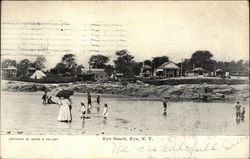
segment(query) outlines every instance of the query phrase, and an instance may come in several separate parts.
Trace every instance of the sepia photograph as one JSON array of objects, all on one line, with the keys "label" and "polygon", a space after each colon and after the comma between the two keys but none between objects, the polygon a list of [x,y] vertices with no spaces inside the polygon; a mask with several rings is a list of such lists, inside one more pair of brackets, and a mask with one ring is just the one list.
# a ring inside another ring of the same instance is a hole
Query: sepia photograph
[{"label": "sepia photograph", "polygon": [[[74,1],[1,1],[1,138],[14,136],[20,139],[24,136],[48,136],[100,138],[107,141],[111,135],[113,140],[127,140],[126,136],[130,136],[128,140],[136,141],[138,136],[156,136],[155,141],[157,137],[172,136],[225,136],[246,137],[249,142],[249,1],[243,1]],[[119,152],[129,152],[116,145],[112,149],[113,154]],[[8,158],[10,152],[7,148],[1,151],[3,157]],[[245,158],[249,157],[249,145],[244,148],[248,153],[242,154]],[[95,156],[89,156],[86,158],[102,158],[101,152]],[[145,148],[135,149],[146,154]],[[141,158],[146,157],[141,155],[132,157]],[[1,148],[6,143],[1,142]],[[192,158],[192,152],[187,157]],[[32,156],[37,159],[42,156]],[[174,155],[170,158],[179,158]],[[167,156],[156,156],[162,158]]]}]

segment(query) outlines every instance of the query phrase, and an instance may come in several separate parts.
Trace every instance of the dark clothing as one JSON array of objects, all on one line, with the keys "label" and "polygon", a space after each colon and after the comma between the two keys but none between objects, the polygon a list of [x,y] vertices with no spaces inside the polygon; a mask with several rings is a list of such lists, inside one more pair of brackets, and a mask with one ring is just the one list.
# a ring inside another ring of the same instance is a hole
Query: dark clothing
[{"label": "dark clothing", "polygon": [[241,118],[244,119],[245,115],[244,117],[245,113],[245,110],[242,110],[241,114]]},{"label": "dark clothing", "polygon": [[70,117],[72,122],[72,105],[69,105],[70,113]]},{"label": "dark clothing", "polygon": [[42,97],[42,99],[44,104],[48,102],[46,101],[47,99],[47,94],[45,92],[43,96]]},{"label": "dark clothing", "polygon": [[166,113],[167,109],[167,101],[165,99],[163,102],[164,113]]},{"label": "dark clothing", "polygon": [[96,103],[97,101],[97,104],[100,104],[100,97],[98,95],[97,99]]},{"label": "dark clothing", "polygon": [[91,99],[88,99],[88,104],[91,104],[92,103]]},{"label": "dark clothing", "polygon": [[241,106],[242,105],[238,104],[235,106],[236,110],[236,118],[241,116]]},{"label": "dark clothing", "polygon": [[163,102],[163,107],[166,108],[167,108],[167,103],[165,102]]},{"label": "dark clothing", "polygon": [[56,104],[56,102],[52,101],[51,97],[49,98],[48,99],[48,104]]},{"label": "dark clothing", "polygon": [[239,111],[236,111],[236,117],[240,117],[241,115]]},{"label": "dark clothing", "polygon": [[245,112],[245,110],[243,110],[241,115],[244,116]]},{"label": "dark clothing", "polygon": [[45,93],[42,97],[43,100],[45,100],[47,95]]},{"label": "dark clothing", "polygon": [[236,110],[236,111],[240,111],[241,107],[242,106],[238,104],[235,106]]},{"label": "dark clothing", "polygon": [[91,99],[91,95],[89,93],[87,98],[88,100],[88,104],[91,104],[92,103]]}]

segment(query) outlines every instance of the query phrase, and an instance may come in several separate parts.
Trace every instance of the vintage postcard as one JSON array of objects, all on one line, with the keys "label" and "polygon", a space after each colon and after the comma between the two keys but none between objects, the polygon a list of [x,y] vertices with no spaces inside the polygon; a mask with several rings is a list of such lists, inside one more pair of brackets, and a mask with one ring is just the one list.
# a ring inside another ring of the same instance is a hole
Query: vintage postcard
[{"label": "vintage postcard", "polygon": [[37,1],[2,1],[1,6],[1,152],[1,158],[185,158],[249,158],[249,1]]}]

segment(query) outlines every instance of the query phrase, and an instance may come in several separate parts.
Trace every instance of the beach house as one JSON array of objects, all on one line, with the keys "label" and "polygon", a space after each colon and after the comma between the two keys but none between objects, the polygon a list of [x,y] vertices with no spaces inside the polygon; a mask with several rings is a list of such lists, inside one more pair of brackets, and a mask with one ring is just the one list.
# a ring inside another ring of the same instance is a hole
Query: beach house
[{"label": "beach house", "polygon": [[191,70],[186,71],[185,74],[186,76],[190,77],[194,76],[195,77],[205,77],[209,76],[209,71],[201,67],[196,67],[198,68],[195,68]]},{"label": "beach house", "polygon": [[82,72],[85,73],[89,73],[94,74],[94,80],[97,81],[105,81],[109,80],[110,76],[106,73],[104,69],[96,69],[93,68],[89,69],[82,69]]},{"label": "beach house", "polygon": [[244,67],[240,69],[238,68],[236,68],[230,71],[230,77],[233,79],[249,79],[249,68],[248,67]]},{"label": "beach house", "polygon": [[176,77],[180,76],[181,70],[181,68],[174,63],[175,62],[169,61],[167,62],[166,62],[159,66],[156,70],[156,76],[166,77],[167,78],[172,77]]},{"label": "beach house", "polygon": [[13,66],[10,66],[6,68],[2,68],[2,72],[0,73],[2,73],[2,77],[3,79],[12,78],[16,78],[17,70],[17,68]]},{"label": "beach house", "polygon": [[140,76],[141,77],[151,77],[153,75],[152,68],[148,65],[144,65],[144,63],[141,69]]}]

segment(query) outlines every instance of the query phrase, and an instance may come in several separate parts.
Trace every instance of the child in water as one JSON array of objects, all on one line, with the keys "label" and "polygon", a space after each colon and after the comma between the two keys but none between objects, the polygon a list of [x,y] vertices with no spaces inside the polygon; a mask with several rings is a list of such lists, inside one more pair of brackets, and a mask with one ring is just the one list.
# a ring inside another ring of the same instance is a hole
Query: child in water
[{"label": "child in water", "polygon": [[167,98],[166,96],[163,100],[163,103],[164,113],[162,114],[167,115],[167,107],[169,103],[167,102]]},{"label": "child in water", "polygon": [[243,121],[245,117],[245,107],[243,107],[241,114],[241,120]]},{"label": "child in water", "polygon": [[105,102],[104,106],[103,115],[104,119],[103,123],[104,122],[105,125],[107,123],[108,111],[108,106]]},{"label": "child in water", "polygon": [[85,114],[86,116],[86,112],[87,110],[85,104],[81,102],[81,109],[82,115],[81,119],[85,119],[86,118]]},{"label": "child in water", "polygon": [[241,106],[239,101],[237,101],[237,104],[235,106],[236,114],[236,118],[240,118],[241,116]]},{"label": "child in water", "polygon": [[48,103],[47,102],[47,91],[45,91],[42,97],[43,103],[44,104]]},{"label": "child in water", "polygon": [[[87,95],[87,102],[88,100],[87,105],[87,113],[90,114],[90,109],[92,109],[93,108],[92,103],[90,92],[88,92]],[[91,107],[90,108],[90,106],[91,106]]]},{"label": "child in water", "polygon": [[96,100],[97,104],[96,108],[98,113],[99,113],[100,109],[100,96],[98,95]]}]

